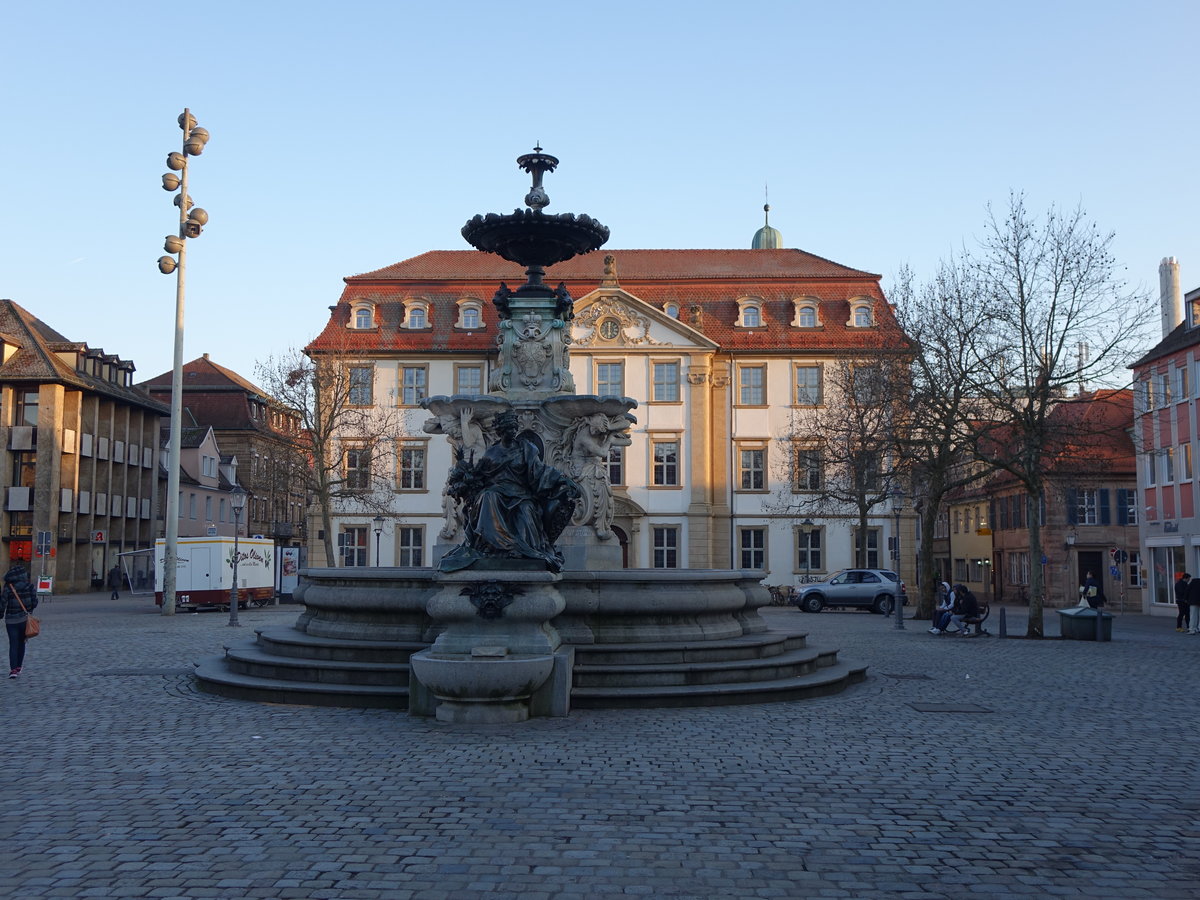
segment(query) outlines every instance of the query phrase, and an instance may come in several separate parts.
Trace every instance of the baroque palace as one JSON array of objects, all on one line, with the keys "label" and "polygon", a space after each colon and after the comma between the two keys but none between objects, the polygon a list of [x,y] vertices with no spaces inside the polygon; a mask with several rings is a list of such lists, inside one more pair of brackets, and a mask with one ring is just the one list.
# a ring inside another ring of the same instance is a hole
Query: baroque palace
[{"label": "baroque palace", "polygon": [[[782,249],[778,231],[765,224],[748,250],[604,250],[550,267],[547,283],[564,282],[574,301],[570,368],[578,394],[629,396],[638,402],[628,445],[611,447],[605,464],[614,495],[613,535],[627,568],[758,568],[767,584],[788,585],[854,564],[856,540],[866,540],[868,566],[894,568],[886,550],[896,524],[890,509],[882,508],[861,537],[850,511],[809,520],[789,498],[820,483],[820,453],[804,453],[806,472],[795,474],[790,428],[796,415],[837,401],[826,390],[825,368],[841,360],[874,359],[908,345],[876,276],[797,249]],[[446,439],[423,430],[431,415],[419,405],[427,395],[486,394],[497,357],[497,318],[490,299],[501,283],[521,284],[522,267],[479,251],[433,251],[350,278],[322,333],[306,349],[317,363],[348,367],[356,405],[395,408],[403,417],[403,433],[389,459],[371,458],[370,466],[387,466],[397,494],[389,519],[343,509],[335,519],[337,565],[433,565],[447,549],[442,489],[452,461]],[[365,463],[348,436],[342,451],[345,466]],[[321,541],[313,539],[311,565],[321,565]],[[913,566],[905,561],[902,574],[911,579]]]}]

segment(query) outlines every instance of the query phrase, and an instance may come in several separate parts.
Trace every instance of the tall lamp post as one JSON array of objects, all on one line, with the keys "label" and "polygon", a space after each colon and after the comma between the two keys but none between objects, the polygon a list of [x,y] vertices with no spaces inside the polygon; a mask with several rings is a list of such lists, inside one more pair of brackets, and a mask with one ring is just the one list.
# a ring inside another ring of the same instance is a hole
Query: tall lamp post
[{"label": "tall lamp post", "polygon": [[247,500],[247,492],[239,485],[235,484],[230,493],[230,500],[235,522],[235,528],[232,567],[232,583],[230,595],[230,611],[229,626],[239,626],[238,611],[238,574],[240,519]]},{"label": "tall lamp post", "polygon": [[[900,573],[901,553],[900,534],[900,516],[904,507],[905,497],[904,491],[897,486],[893,491],[891,497],[895,523],[893,542],[893,557],[898,577]],[[896,618],[895,629],[904,630],[903,605],[903,599],[897,591],[894,605]]]},{"label": "tall lamp post", "polygon": [[182,381],[186,255],[186,239],[199,236],[208,219],[207,211],[193,207],[188,192],[188,157],[200,155],[209,139],[209,132],[199,126],[186,107],[177,120],[183,133],[182,152],[170,152],[167,158],[167,166],[171,171],[162,176],[162,188],[169,192],[178,192],[174,202],[179,209],[179,233],[165,237],[164,250],[169,254],[158,258],[158,269],[164,274],[177,273],[174,347],[168,459],[168,481],[165,513],[166,517],[162,615],[173,615],[176,610],[181,432]]},{"label": "tall lamp post", "polygon": [[812,547],[811,536],[816,524],[810,519],[806,518],[801,524],[802,531],[805,535],[805,584],[811,583],[811,559]]},{"label": "tall lamp post", "polygon": [[381,563],[380,556],[380,539],[384,528],[385,518],[381,515],[376,515],[373,520],[376,543],[375,566],[379,567]]}]

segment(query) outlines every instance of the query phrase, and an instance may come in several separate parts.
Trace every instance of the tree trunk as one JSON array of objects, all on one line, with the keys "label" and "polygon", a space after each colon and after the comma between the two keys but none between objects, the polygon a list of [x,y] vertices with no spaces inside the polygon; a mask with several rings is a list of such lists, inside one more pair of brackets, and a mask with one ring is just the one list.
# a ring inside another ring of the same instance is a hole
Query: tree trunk
[{"label": "tree trunk", "polygon": [[921,513],[921,538],[919,552],[920,590],[917,609],[914,617],[918,619],[932,618],[938,579],[933,549],[935,530],[942,498],[928,497]]},{"label": "tree trunk", "polygon": [[1027,494],[1027,503],[1030,564],[1030,589],[1028,623],[1026,636],[1030,638],[1040,638],[1044,636],[1043,621],[1043,613],[1045,590],[1044,568],[1041,562],[1043,553],[1039,515],[1041,494]]}]

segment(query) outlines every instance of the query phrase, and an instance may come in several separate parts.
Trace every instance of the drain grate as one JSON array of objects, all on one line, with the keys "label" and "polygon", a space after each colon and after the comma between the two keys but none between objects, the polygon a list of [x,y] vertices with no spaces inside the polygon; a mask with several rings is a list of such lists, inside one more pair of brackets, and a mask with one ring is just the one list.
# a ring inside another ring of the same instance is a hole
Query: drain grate
[{"label": "drain grate", "polygon": [[125,676],[176,676],[190,673],[192,669],[180,668],[163,668],[159,669],[121,669],[105,670],[89,673],[92,677]]},{"label": "drain grate", "polygon": [[910,707],[919,712],[978,713],[992,713],[991,709],[974,704],[966,703],[909,703]]}]

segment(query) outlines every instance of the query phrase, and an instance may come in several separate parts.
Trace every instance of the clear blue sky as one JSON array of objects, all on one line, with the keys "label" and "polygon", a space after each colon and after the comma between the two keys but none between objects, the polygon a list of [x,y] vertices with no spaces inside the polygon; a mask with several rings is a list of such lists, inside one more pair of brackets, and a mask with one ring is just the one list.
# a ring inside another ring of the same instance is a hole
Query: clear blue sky
[{"label": "clear blue sky", "polygon": [[346,277],[433,249],[466,249],[458,230],[471,215],[521,206],[528,179],[513,160],[537,141],[563,162],[547,180],[552,212],[586,212],[612,228],[611,248],[745,248],[761,223],[764,182],[785,243],[891,279],[904,263],[926,276],[942,258],[979,235],[987,202],[1003,206],[1011,189],[1026,191],[1031,209],[1082,204],[1094,220],[1117,233],[1115,251],[1130,281],[1157,292],[1157,265],[1164,254],[1180,257],[1184,290],[1200,285],[1200,187],[1195,174],[1200,112],[1194,68],[1200,9],[1194,2],[800,3],[611,2],[554,4],[363,2],[44,3],[11,7],[0,29],[0,294],[23,305],[67,336],[135,361],[139,380],[171,369],[175,280],[156,271],[162,240],[178,226],[172,196],[159,187],[167,152],[179,149],[178,114],[188,105],[213,139],[192,166],[190,194],[212,217],[203,237],[189,244],[185,360],[204,353],[251,378],[258,359],[305,343],[322,327]]}]

